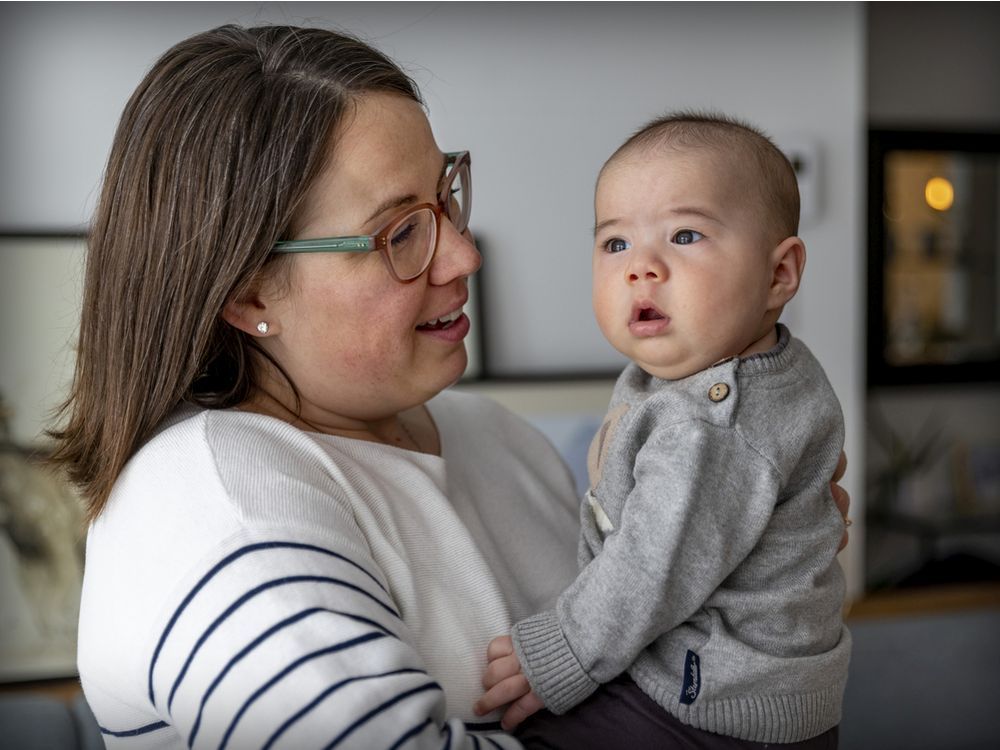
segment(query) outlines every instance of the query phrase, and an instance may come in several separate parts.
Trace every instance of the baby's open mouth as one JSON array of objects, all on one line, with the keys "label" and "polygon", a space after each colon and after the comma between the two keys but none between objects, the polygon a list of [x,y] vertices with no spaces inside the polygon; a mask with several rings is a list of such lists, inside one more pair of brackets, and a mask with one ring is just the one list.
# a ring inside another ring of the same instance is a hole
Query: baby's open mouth
[{"label": "baby's open mouth", "polygon": [[444,316],[422,323],[417,326],[417,330],[442,330],[450,327],[463,313],[463,308],[459,308],[454,311]]},{"label": "baby's open mouth", "polygon": [[664,315],[654,308],[645,307],[639,310],[636,320],[640,321],[658,320],[666,318]]},{"label": "baby's open mouth", "polygon": [[647,301],[638,301],[633,308],[628,326],[630,332],[635,336],[644,337],[658,336],[664,333],[670,325],[670,317],[665,313]]}]

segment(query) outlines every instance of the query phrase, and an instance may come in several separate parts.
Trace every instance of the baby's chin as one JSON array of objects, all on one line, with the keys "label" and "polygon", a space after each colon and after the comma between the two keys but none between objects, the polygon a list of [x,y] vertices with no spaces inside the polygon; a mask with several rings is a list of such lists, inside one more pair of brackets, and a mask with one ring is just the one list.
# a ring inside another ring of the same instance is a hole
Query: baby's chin
[{"label": "baby's chin", "polygon": [[[638,345],[634,338],[623,340],[610,340],[616,349],[648,374],[664,380],[680,380],[702,371],[728,357],[717,356],[715,351],[698,352],[686,351],[679,351],[676,342],[670,343],[663,338],[641,340]],[[716,345],[715,350],[721,348]]]},{"label": "baby's chin", "polygon": [[698,358],[687,361],[672,363],[660,363],[635,360],[636,364],[647,373],[655,377],[665,380],[680,380],[700,372],[715,363],[716,360],[709,360]]}]

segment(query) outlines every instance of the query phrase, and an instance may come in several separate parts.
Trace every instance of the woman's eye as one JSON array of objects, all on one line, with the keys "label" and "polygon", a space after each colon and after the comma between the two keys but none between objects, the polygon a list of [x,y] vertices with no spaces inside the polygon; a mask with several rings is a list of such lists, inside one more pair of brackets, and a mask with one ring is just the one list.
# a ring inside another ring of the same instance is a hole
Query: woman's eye
[{"label": "woman's eye", "polygon": [[604,243],[605,251],[609,253],[618,253],[626,250],[630,248],[630,243],[623,239],[619,238],[612,238]]},{"label": "woman's eye", "polygon": [[687,245],[692,244],[704,238],[704,235],[694,230],[688,230],[680,230],[673,236],[671,241],[676,244],[683,245]]},{"label": "woman's eye", "polygon": [[392,236],[390,242],[395,247],[403,246],[412,236],[416,228],[414,222],[409,222],[402,225]]}]

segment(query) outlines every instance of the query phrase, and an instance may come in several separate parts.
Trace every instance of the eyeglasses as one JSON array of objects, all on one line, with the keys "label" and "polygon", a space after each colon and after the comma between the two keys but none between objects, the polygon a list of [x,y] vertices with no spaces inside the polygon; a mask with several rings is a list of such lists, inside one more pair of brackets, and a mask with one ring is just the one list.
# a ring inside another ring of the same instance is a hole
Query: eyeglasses
[{"label": "eyeglasses", "polygon": [[441,215],[446,216],[458,232],[464,232],[467,227],[471,211],[471,159],[468,151],[444,154],[446,171],[436,204],[424,203],[413,206],[390,220],[373,235],[349,236],[276,242],[272,252],[285,253],[314,252],[362,252],[379,251],[393,277],[401,282],[407,282],[420,276],[430,265],[436,249]]}]

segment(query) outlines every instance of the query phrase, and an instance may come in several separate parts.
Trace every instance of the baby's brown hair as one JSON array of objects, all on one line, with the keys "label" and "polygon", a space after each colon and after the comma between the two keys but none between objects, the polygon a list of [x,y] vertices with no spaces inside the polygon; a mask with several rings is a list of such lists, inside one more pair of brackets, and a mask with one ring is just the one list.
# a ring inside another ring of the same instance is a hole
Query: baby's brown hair
[{"label": "baby's brown hair", "polygon": [[601,174],[622,156],[640,150],[665,148],[688,149],[706,149],[733,160],[732,164],[741,173],[752,193],[756,195],[765,218],[764,225],[770,239],[776,242],[798,234],[800,202],[797,180],[793,166],[788,159],[766,134],[750,124],[733,117],[712,112],[678,111],[656,118],[639,129],[618,148],[604,164]]}]

